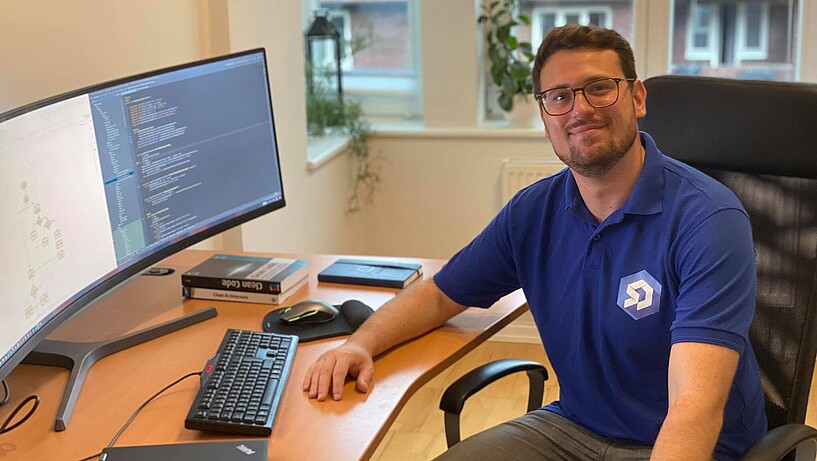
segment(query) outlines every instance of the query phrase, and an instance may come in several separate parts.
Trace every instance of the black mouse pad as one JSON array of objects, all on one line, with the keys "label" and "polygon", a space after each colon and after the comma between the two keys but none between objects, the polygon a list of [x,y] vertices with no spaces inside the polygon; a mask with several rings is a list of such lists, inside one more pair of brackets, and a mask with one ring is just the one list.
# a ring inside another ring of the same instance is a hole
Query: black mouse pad
[{"label": "black mouse pad", "polygon": [[299,342],[305,342],[332,337],[346,335],[353,333],[373,312],[371,308],[359,300],[352,299],[335,306],[340,312],[333,320],[324,323],[302,324],[289,324],[280,320],[280,312],[288,306],[273,310],[266,314],[262,322],[263,331],[268,332],[295,335],[299,337]]}]

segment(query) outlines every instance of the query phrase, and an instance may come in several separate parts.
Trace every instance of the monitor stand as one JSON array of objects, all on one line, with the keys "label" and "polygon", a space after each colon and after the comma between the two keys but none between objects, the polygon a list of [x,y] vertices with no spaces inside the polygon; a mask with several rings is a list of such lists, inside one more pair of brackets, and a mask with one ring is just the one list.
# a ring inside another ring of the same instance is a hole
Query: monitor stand
[{"label": "monitor stand", "polygon": [[211,307],[120,337],[103,341],[84,343],[54,340],[44,340],[21,362],[27,364],[62,367],[70,370],[70,376],[58,411],[54,428],[56,432],[64,431],[71,417],[74,406],[88,369],[98,360],[112,354],[208,319],[215,317],[217,313],[215,307]]}]

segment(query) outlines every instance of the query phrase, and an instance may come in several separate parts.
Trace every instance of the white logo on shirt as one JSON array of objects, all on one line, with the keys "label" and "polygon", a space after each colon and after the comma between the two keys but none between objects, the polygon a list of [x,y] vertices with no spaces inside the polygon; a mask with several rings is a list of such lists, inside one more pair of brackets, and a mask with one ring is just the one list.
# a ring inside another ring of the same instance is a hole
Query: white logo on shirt
[{"label": "white logo on shirt", "polygon": [[617,304],[634,319],[638,320],[657,312],[660,310],[660,298],[662,286],[654,277],[645,270],[635,273],[621,278],[618,295]]}]

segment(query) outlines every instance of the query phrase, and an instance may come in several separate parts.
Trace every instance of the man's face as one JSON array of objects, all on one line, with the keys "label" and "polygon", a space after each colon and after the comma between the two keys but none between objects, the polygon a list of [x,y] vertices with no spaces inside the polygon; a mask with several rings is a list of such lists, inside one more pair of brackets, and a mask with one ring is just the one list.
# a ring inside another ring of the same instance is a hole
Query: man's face
[{"label": "man's face", "polygon": [[[545,125],[546,138],[550,139],[556,155],[576,173],[588,177],[598,177],[609,171],[631,149],[638,136],[637,118],[645,116],[646,91],[641,81],[636,81],[631,85],[623,79],[619,84],[619,99],[610,107],[594,108],[588,103],[582,92],[576,93],[573,109],[564,115],[552,116],[546,113],[540,105],[540,115]],[[540,75],[541,91],[559,87],[580,88],[591,81],[604,78],[625,78],[617,54],[611,50],[604,51],[581,49],[560,51],[554,54],[545,62]]]}]

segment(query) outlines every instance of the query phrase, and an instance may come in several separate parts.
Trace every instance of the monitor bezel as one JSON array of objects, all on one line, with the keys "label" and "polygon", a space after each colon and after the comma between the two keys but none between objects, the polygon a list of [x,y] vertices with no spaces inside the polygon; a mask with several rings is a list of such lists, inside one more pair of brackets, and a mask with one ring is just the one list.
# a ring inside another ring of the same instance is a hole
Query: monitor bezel
[{"label": "monitor bezel", "polygon": [[266,52],[264,48],[255,48],[250,50],[204,59],[133,75],[70,91],[22,106],[0,114],[0,123],[25,114],[75,97],[138,80],[211,63],[258,53],[262,54],[267,87],[268,104],[272,123],[272,133],[278,167],[278,180],[281,185],[281,199],[273,202],[228,218],[222,222],[204,228],[177,241],[172,241],[166,246],[130,264],[127,268],[117,271],[91,288],[83,287],[87,291],[72,301],[34,333],[0,367],[0,380],[5,379],[47,336],[80,312],[106,296],[133,279],[158,262],[199,242],[271,212],[285,207],[286,203],[283,183],[280,150],[275,123],[275,118]]}]

